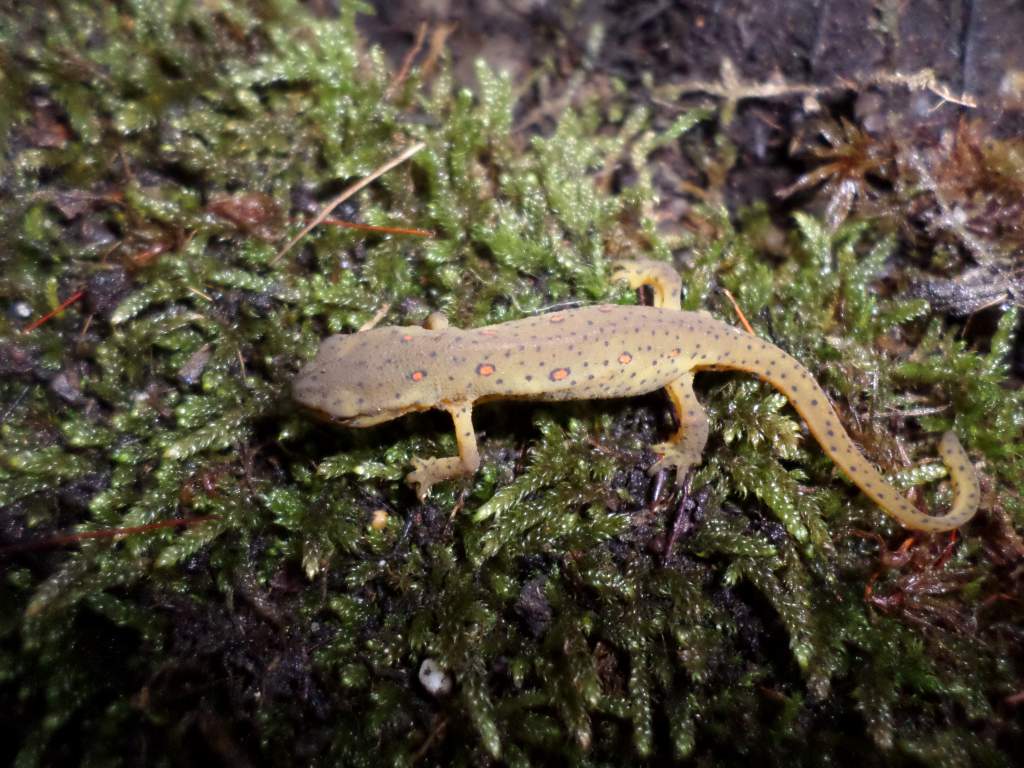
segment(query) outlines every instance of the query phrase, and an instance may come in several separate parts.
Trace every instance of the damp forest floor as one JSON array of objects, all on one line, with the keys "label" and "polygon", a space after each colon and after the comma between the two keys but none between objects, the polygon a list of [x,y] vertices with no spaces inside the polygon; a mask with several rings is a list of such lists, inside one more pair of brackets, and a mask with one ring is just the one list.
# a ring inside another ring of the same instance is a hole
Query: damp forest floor
[{"label": "damp forest floor", "polygon": [[[0,6],[0,704],[0,763],[27,766],[318,765],[608,765],[1009,766],[1024,753],[1024,529],[1020,302],[1024,248],[1024,141],[1003,137],[943,80],[875,76],[815,93],[721,68],[695,86],[642,77],[644,62],[602,67],[600,23],[574,47],[553,42],[524,75],[460,57],[436,22],[398,59],[362,35],[372,8],[352,2],[55,2]],[[855,490],[827,460],[783,398],[752,377],[708,372],[696,380],[712,424],[708,447],[686,495],[647,471],[673,423],[665,396],[558,404],[492,403],[477,410],[483,464],[476,476],[439,485],[425,504],[402,482],[413,456],[452,455],[451,422],[429,412],[358,432],[322,425],[296,409],[289,384],[324,336],[378,324],[419,324],[434,310],[467,328],[595,302],[634,303],[644,298],[609,280],[613,260],[639,256],[671,262],[683,275],[685,307],[738,323],[730,295],[758,335],[783,347],[815,373],[863,453],[922,509],[941,510],[952,495],[935,447],[944,429],[958,432],[982,480],[982,511],[956,535],[909,535]],[[330,199],[418,141],[425,147],[348,199],[289,251],[282,248]],[[873,96],[922,99],[946,124],[892,119]],[[428,659],[448,677],[449,692],[427,691],[417,673]],[[780,160],[749,184],[742,173],[767,145]]]}]

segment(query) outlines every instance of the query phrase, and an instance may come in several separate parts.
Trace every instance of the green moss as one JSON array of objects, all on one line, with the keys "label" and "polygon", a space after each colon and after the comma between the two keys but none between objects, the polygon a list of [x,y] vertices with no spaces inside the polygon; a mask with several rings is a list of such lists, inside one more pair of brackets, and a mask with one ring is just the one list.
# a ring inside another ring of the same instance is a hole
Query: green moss
[{"label": "green moss", "polygon": [[[214,758],[278,764],[620,764],[643,759],[718,764],[830,764],[860,753],[868,765],[1009,765],[1024,741],[1004,702],[1022,678],[1016,575],[1007,565],[1020,552],[1023,401],[1008,368],[1020,320],[1014,310],[969,337],[903,290],[914,278],[889,227],[854,217],[834,231],[798,212],[772,257],[762,243],[777,227],[762,210],[693,209],[703,235],[666,236],[652,223],[657,153],[682,141],[704,167],[732,163],[736,151],[724,139],[687,133],[710,113],[696,110],[666,124],[619,101],[565,113],[549,136],[516,135],[512,83],[480,64],[475,91],[455,90],[446,70],[424,87],[415,71],[392,100],[382,54],[359,40],[350,1],[336,18],[316,18],[301,3],[95,4],[66,0],[3,17],[0,115],[7,116],[0,225],[0,500],[5,544],[199,517],[198,524],[0,554],[0,698],[8,715],[2,755],[20,764],[122,764],[137,753],[153,764]],[[479,409],[483,468],[475,477],[441,485],[423,506],[402,482],[411,457],[454,450],[448,422],[422,415],[360,433],[328,429],[297,414],[288,394],[291,377],[327,332],[352,332],[383,311],[383,323],[416,323],[437,308],[465,327],[522,317],[565,302],[633,299],[607,280],[611,260],[640,253],[676,261],[684,276],[686,307],[734,319],[721,287],[735,294],[758,334],[785,347],[816,373],[869,457],[933,508],[949,499],[933,449],[940,431],[955,427],[982,473],[985,511],[946,560],[940,538],[920,540],[900,567],[878,544],[898,545],[903,533],[838,476],[778,394],[754,380],[708,373],[697,381],[713,434],[687,503],[673,491],[652,500],[649,446],[672,429],[663,399]],[[337,215],[434,231],[429,240],[319,227],[281,261],[273,260],[306,211],[418,139],[427,147],[374,184]],[[415,679],[422,659],[433,658],[456,682],[449,697],[431,698]],[[29,334],[21,304],[38,317],[81,288],[85,298]],[[615,195],[595,183],[622,162],[635,172]]]}]

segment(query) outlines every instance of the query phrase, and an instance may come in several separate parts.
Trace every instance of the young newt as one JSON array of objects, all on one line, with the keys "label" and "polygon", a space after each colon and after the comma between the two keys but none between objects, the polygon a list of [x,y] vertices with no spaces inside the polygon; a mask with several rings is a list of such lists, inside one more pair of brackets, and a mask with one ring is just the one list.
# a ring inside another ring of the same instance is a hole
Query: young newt
[{"label": "young newt", "polygon": [[826,453],[867,496],[908,529],[943,532],[963,525],[976,513],[980,490],[974,469],[955,434],[947,431],[938,446],[954,487],[954,501],[947,515],[935,517],[919,512],[867,462],[841,424],[824,391],[798,361],[774,345],[701,313],[680,309],[681,279],[667,264],[650,261],[621,262],[612,279],[626,279],[632,287],[652,286],[655,306],[597,305],[466,330],[450,328],[442,316],[433,314],[425,327],[384,327],[348,335],[334,335],[323,341],[314,360],[305,366],[294,381],[293,398],[322,417],[350,427],[366,427],[433,407],[447,411],[453,419],[459,456],[417,459],[406,479],[424,500],[435,483],[477,471],[480,461],[471,415],[475,403],[496,399],[564,400],[634,396],[665,388],[680,425],[674,436],[652,448],[661,457],[650,472],[674,467],[680,484],[691,467],[699,464],[708,434],[708,420],[692,388],[695,370],[738,370],[755,374],[786,396]]}]

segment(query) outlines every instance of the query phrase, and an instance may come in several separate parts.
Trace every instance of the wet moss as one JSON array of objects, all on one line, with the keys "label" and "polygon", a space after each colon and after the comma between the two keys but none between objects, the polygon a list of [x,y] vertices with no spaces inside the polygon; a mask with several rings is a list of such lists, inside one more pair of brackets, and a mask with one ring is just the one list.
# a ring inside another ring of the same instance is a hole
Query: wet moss
[{"label": "wet moss", "polygon": [[[390,71],[354,30],[355,2],[324,18],[296,3],[94,4],[65,0],[3,17],[4,113],[0,272],[0,537],[0,696],[6,712],[2,753],[20,765],[94,763],[197,761],[380,765],[694,760],[702,764],[845,764],[856,753],[869,765],[1009,765],[1024,741],[1013,709],[1022,670],[1019,637],[1024,401],[1009,369],[1020,326],[1016,310],[995,308],[972,329],[907,294],[917,277],[911,243],[891,221],[920,191],[920,169],[892,166],[885,217],[843,202],[824,222],[804,210],[781,224],[761,209],[731,214],[710,202],[692,209],[694,228],[682,236],[655,227],[654,157],[682,141],[720,174],[737,156],[724,140],[690,138],[705,110],[662,122],[646,111],[595,102],[563,115],[549,136],[516,134],[512,83],[480,65],[475,91],[455,89],[446,71],[427,84],[413,75],[392,97]],[[464,327],[515,319],[560,303],[634,299],[607,280],[612,259],[641,253],[674,261],[684,274],[685,306],[734,319],[721,287],[733,292],[758,334],[781,345],[814,371],[867,455],[932,508],[949,499],[933,454],[937,434],[954,426],[983,476],[983,512],[955,546],[929,536],[900,551],[901,530],[840,479],[777,393],[743,377],[708,374],[699,379],[713,434],[687,499],[648,478],[649,445],[672,429],[662,398],[480,410],[483,467],[476,477],[441,485],[424,505],[401,482],[411,457],[453,452],[448,423],[423,415],[355,434],[318,425],[297,413],[288,395],[291,378],[328,332],[353,331],[368,322],[417,323],[436,308]],[[280,261],[274,255],[326,199],[418,139],[427,147],[336,212],[366,223],[430,229],[431,239],[320,227]],[[417,669],[429,657],[455,680],[452,693],[433,697],[418,684]],[[1017,155],[992,149],[967,188],[975,206],[992,160]],[[1013,196],[1021,168],[1002,161],[997,196]],[[29,333],[23,329],[81,289],[84,297]],[[943,205],[966,191],[942,177]],[[99,532],[60,548],[53,536]]]}]

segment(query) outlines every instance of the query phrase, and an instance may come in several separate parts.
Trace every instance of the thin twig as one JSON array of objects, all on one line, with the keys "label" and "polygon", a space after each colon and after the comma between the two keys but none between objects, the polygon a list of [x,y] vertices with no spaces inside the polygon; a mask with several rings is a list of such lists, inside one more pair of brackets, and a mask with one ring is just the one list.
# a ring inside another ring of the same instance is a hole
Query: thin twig
[{"label": "thin twig", "polygon": [[286,244],[270,263],[271,267],[275,264],[285,255],[304,237],[313,229],[324,221],[335,208],[387,172],[408,159],[417,152],[424,148],[425,142],[417,142],[407,148],[401,153],[376,169],[367,176],[351,185],[327,203],[321,211],[294,237]]},{"label": "thin twig", "polygon": [[975,108],[978,101],[968,93],[956,94],[947,86],[940,81],[932,69],[923,69],[908,73],[895,72],[882,70],[859,75],[855,78],[842,78],[831,83],[817,84],[792,82],[780,77],[773,77],[767,80],[747,80],[739,76],[732,61],[725,57],[720,66],[719,80],[690,79],[658,86],[655,90],[655,97],[670,103],[688,94],[703,93],[734,103],[745,99],[768,99],[798,95],[818,96],[841,89],[859,91],[869,86],[901,86],[913,91],[926,90],[939,97],[942,103],[950,103],[969,108]]},{"label": "thin twig", "polygon": [[358,332],[370,330],[377,326],[390,310],[391,306],[391,303],[385,303],[374,315],[371,319],[358,328]]},{"label": "thin twig", "polygon": [[748,333],[752,335],[756,335],[750,324],[732,294],[728,289],[723,288],[722,290],[733,306],[734,310]]},{"label": "thin twig", "polygon": [[420,71],[421,82],[427,82],[432,75],[437,63],[444,51],[447,39],[458,27],[458,22],[442,22],[437,24],[430,37],[427,53],[421,64]]},{"label": "thin twig", "polygon": [[26,385],[22,390],[15,398],[8,408],[0,416],[0,424],[3,424],[7,419],[19,406],[31,389],[31,385]]},{"label": "thin twig", "polygon": [[217,514],[187,519],[173,519],[135,526],[86,531],[71,534],[59,535],[44,539],[13,544],[0,548],[0,554],[9,554],[67,545],[89,540],[106,539],[151,532],[167,528],[189,527],[220,519]]},{"label": "thin twig", "polygon": [[366,224],[331,218],[325,218],[322,223],[327,225],[363,231],[384,233],[389,234],[410,235],[424,237],[434,237],[435,233],[433,231],[414,228],[405,228]]},{"label": "thin twig", "polygon": [[398,72],[386,90],[384,95],[384,99],[389,101],[405,81],[410,73],[413,62],[421,50],[425,41],[428,27],[428,23],[424,21],[419,24],[413,45],[406,54]]},{"label": "thin twig", "polygon": [[87,316],[79,335],[78,339],[78,343],[81,344],[85,337],[92,323],[96,313],[92,313]]},{"label": "thin twig", "polygon": [[668,564],[675,544],[685,528],[689,522],[691,530],[693,521],[686,507],[692,503],[695,508],[692,512],[696,513],[696,508],[702,505],[691,497],[693,470],[689,469],[686,474],[682,488],[682,495],[674,522],[664,550],[663,563]]},{"label": "thin twig", "polygon": [[61,313],[84,296],[84,290],[78,290],[70,296],[52,311],[47,313],[31,323],[23,329],[22,333],[28,333],[34,330]]}]

